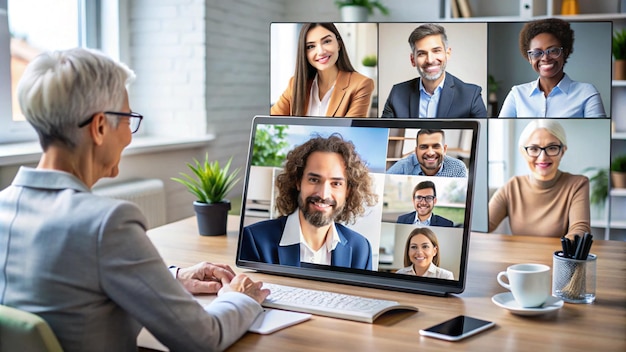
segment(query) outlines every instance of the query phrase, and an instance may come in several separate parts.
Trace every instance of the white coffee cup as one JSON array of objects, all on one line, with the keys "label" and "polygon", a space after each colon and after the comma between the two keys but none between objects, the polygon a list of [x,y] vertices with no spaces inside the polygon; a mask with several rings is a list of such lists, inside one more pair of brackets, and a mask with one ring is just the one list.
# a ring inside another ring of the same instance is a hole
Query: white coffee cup
[{"label": "white coffee cup", "polygon": [[[503,271],[497,274],[497,282],[506,289],[510,290],[516,302],[523,308],[538,307],[545,303],[550,294],[551,286],[550,267],[542,264],[517,264],[508,267],[506,272]],[[506,276],[508,283],[502,280]]]}]

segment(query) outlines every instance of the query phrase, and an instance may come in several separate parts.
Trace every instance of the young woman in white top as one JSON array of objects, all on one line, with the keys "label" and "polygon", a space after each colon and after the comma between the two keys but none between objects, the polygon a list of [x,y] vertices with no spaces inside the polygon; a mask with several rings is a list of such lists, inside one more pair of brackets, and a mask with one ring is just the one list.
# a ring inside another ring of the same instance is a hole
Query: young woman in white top
[{"label": "young woman in white top", "polygon": [[438,242],[436,235],[433,231],[428,228],[415,228],[408,236],[405,249],[404,263],[405,267],[395,272],[399,274],[403,274],[445,279],[454,280],[453,273],[445,269],[438,267],[439,263],[440,253]]}]

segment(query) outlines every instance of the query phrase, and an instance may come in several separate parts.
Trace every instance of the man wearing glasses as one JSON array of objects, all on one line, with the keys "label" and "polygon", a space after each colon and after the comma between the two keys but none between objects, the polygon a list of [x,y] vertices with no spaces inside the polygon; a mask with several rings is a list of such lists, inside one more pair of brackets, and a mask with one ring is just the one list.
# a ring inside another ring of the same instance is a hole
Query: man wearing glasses
[{"label": "man wearing glasses", "polygon": [[454,225],[452,221],[440,216],[433,214],[433,209],[437,202],[436,191],[435,184],[431,181],[422,181],[415,186],[413,192],[413,202],[415,209],[415,211],[398,217],[397,223],[406,224],[412,224],[422,226],[432,226],[453,227]]},{"label": "man wearing glasses", "polygon": [[419,77],[393,86],[384,107],[382,118],[424,118],[445,117],[449,118],[470,117],[487,117],[487,112],[481,94],[481,88],[477,85],[465,83],[445,70],[451,52],[444,27],[436,24],[423,24],[415,29],[408,38],[411,49],[410,59],[411,65],[417,69]]},{"label": "man wearing glasses", "polygon": [[520,35],[520,51],[523,58],[529,62],[534,71],[539,74],[539,78],[534,81],[512,87],[503,104],[499,117],[607,117],[605,112],[600,94],[593,84],[573,81],[563,70],[569,56],[573,52],[574,32],[570,27],[569,23],[563,20],[551,18],[528,22],[522,29]]}]

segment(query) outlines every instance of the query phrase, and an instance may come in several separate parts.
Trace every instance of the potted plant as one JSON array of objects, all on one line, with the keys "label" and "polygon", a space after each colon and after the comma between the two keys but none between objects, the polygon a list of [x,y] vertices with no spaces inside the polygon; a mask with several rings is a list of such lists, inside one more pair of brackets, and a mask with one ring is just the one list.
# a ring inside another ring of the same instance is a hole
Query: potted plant
[{"label": "potted plant", "polygon": [[495,77],[491,73],[488,76],[487,88],[488,92],[488,117],[497,117],[499,108],[498,105],[498,99],[497,94],[499,87],[500,81],[496,81]]},{"label": "potted plant", "polygon": [[377,0],[334,0],[341,12],[343,22],[363,22],[367,21],[368,15],[372,15],[374,13],[374,9],[378,9],[383,15],[388,15],[390,10]]},{"label": "potted plant", "polygon": [[370,78],[374,79],[376,75],[377,57],[378,56],[371,54],[373,55],[368,55],[364,56],[361,62],[365,69],[364,74]]},{"label": "potted plant", "polygon": [[377,65],[377,56],[373,54],[371,55],[367,55],[363,57],[362,62],[363,66],[368,67],[376,67]]},{"label": "potted plant", "polygon": [[626,154],[621,154],[612,160],[610,168],[611,170],[611,176],[612,186],[615,188],[626,188]]},{"label": "potted plant", "polygon": [[626,28],[625,28],[621,30],[617,30],[613,33],[612,44],[612,49],[614,60],[614,68],[613,72],[615,80],[626,80]]},{"label": "potted plant", "polygon": [[588,176],[590,184],[590,203],[596,206],[600,209],[604,209],[605,202],[609,192],[609,172],[608,168],[602,168],[590,167],[583,170],[583,173],[592,172]]},{"label": "potted plant", "polygon": [[209,157],[207,152],[204,163],[194,159],[195,165],[187,163],[194,176],[180,172],[181,178],[172,178],[172,180],[180,183],[187,187],[188,191],[196,196],[196,200],[193,204],[196,213],[199,231],[200,235],[210,236],[226,234],[228,212],[231,210],[231,202],[225,198],[227,194],[235,185],[239,180],[237,176],[240,169],[236,169],[230,172],[232,156],[224,167],[220,167],[219,161],[209,161]]}]

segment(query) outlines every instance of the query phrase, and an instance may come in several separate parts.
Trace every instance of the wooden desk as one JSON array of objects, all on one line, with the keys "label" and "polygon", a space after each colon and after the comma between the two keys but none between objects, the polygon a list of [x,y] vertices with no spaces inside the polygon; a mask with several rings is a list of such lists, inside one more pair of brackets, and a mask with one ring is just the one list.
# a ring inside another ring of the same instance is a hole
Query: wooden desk
[{"label": "wooden desk", "polygon": [[[374,324],[368,324],[316,316],[304,323],[267,335],[247,334],[228,351],[340,351],[407,351],[412,350],[433,351],[454,349],[484,351],[626,351],[626,242],[595,240],[591,252],[597,254],[597,298],[594,304],[564,304],[563,308],[547,315],[531,317],[514,315],[492,303],[491,296],[507,291],[496,282],[496,275],[512,264],[524,262],[544,263],[552,267],[552,253],[560,247],[559,239],[472,233],[471,238],[467,285],[464,293],[447,297],[438,297],[328,283],[249,272],[254,280],[361,295],[367,297],[390,299],[420,307],[419,313],[397,313],[380,317]],[[203,260],[230,264],[237,272],[243,271],[234,267],[239,222],[238,217],[232,216],[229,220],[229,232],[227,236],[205,237],[198,235],[195,218],[190,218],[150,230],[148,234],[168,264],[187,266]],[[420,336],[418,330],[446,320],[460,314],[464,314],[493,321],[497,324],[495,328],[458,342],[450,342]]]}]

